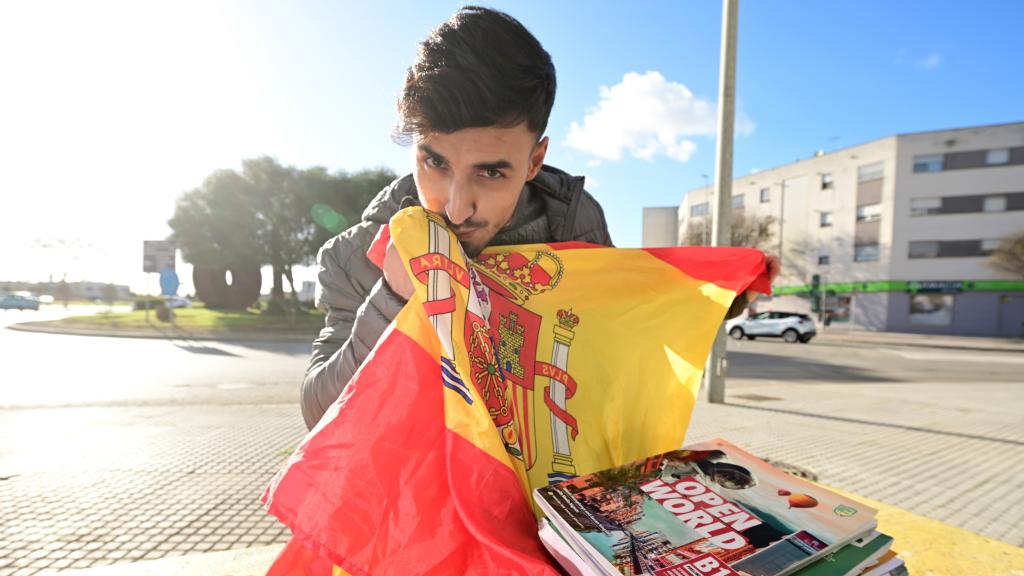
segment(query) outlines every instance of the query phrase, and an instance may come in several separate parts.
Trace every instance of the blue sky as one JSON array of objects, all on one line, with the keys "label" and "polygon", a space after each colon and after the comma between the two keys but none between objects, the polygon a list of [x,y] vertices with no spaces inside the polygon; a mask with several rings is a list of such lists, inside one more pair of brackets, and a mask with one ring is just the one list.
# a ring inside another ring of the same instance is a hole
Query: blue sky
[{"label": "blue sky", "polygon": [[[11,3],[0,6],[0,69],[6,88],[0,95],[1,194],[51,199],[35,208],[36,219],[7,209],[0,213],[0,243],[13,248],[0,255],[2,278],[45,279],[46,274],[138,284],[141,240],[164,237],[175,198],[216,168],[237,166],[240,159],[265,154],[301,167],[316,165],[351,171],[383,165],[406,173],[409,151],[391,142],[395,97],[421,38],[460,6],[454,2],[306,2],[141,5],[137,3]],[[896,133],[1024,120],[1024,40],[1019,32],[1024,2],[849,2],[748,0],[741,2],[738,62],[739,133],[736,140],[735,175]],[[642,207],[672,205],[714,173],[714,105],[717,95],[721,5],[714,1],[609,3],[490,2],[520,19],[553,55],[560,87],[549,125],[549,163],[588,178],[588,189],[604,204],[614,240],[621,246],[639,246]]]}]

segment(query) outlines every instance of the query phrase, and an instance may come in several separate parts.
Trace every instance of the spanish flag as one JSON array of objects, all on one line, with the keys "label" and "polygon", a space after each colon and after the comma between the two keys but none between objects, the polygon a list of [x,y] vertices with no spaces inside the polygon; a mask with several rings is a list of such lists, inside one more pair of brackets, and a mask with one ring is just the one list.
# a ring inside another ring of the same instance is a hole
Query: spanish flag
[{"label": "spanish flag", "polygon": [[[678,448],[683,441],[713,338],[735,296],[745,290],[769,291],[763,253],[743,248],[612,249],[577,243],[492,247],[470,263],[444,221],[416,206],[395,214],[388,229],[411,277],[416,279],[416,294],[389,327],[343,393],[274,478],[261,499],[269,511],[292,529],[293,537],[269,571],[271,575],[557,574],[538,540],[536,519],[528,496],[534,488]],[[381,239],[370,252],[381,257]]]}]

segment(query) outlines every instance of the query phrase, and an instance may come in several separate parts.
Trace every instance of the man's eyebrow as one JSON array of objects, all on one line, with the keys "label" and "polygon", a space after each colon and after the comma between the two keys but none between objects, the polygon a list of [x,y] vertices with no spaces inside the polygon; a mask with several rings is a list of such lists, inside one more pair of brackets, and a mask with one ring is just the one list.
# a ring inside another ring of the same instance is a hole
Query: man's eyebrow
[{"label": "man's eyebrow", "polygon": [[508,169],[512,168],[512,163],[503,159],[498,161],[477,163],[473,165],[474,169],[479,170],[495,170]]},{"label": "man's eyebrow", "polygon": [[448,161],[445,157],[430,147],[429,145],[420,143],[417,148],[422,152],[427,155],[438,159],[444,162]]},{"label": "man's eyebrow", "polygon": [[[496,170],[509,169],[513,168],[513,164],[509,161],[504,159],[500,159],[495,161],[478,163],[473,165],[474,170]],[[447,163],[446,158],[428,145],[419,143],[418,148],[422,153]]]}]

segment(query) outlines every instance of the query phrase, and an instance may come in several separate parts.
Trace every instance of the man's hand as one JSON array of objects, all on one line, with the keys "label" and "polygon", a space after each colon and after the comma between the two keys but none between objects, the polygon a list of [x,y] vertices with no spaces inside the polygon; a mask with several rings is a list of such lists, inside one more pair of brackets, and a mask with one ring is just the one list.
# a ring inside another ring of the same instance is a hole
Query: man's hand
[{"label": "man's hand", "polygon": [[[752,301],[756,299],[756,295],[748,290],[739,295],[733,302],[726,316],[727,320],[739,316],[743,311]],[[766,271],[769,277],[769,283],[773,283],[780,271],[781,267],[781,261],[777,256],[766,254]]]},{"label": "man's hand", "polygon": [[393,243],[389,241],[387,247],[383,265],[383,276],[386,283],[388,284],[392,291],[405,300],[408,300],[414,293],[414,288],[412,280],[406,271],[404,265],[398,252]]},{"label": "man's hand", "polygon": [[780,271],[781,267],[781,262],[778,256],[766,254],[766,269],[769,276],[769,282],[773,283]]}]

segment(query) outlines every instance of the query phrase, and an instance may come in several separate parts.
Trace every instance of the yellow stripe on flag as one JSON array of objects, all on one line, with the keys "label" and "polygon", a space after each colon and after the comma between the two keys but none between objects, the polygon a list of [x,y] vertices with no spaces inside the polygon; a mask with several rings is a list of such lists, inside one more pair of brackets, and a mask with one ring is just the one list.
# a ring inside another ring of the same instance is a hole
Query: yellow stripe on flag
[{"label": "yellow stripe on flag", "polygon": [[[478,284],[467,283],[466,261],[455,235],[422,209],[406,209],[391,220],[391,235],[416,286],[418,300],[427,302],[434,316],[417,318],[415,340],[431,337],[439,355],[449,355],[464,386],[445,390],[445,422],[449,429],[516,471],[528,491],[560,479],[604,469],[681,447],[698,392],[705,360],[735,293],[707,280],[690,277],[675,265],[641,249],[575,248],[558,249],[544,244],[488,248],[472,263]],[[485,316],[482,327],[467,326],[467,308]],[[422,281],[426,265],[445,268],[429,282]],[[430,262],[417,257],[432,254]]]}]

